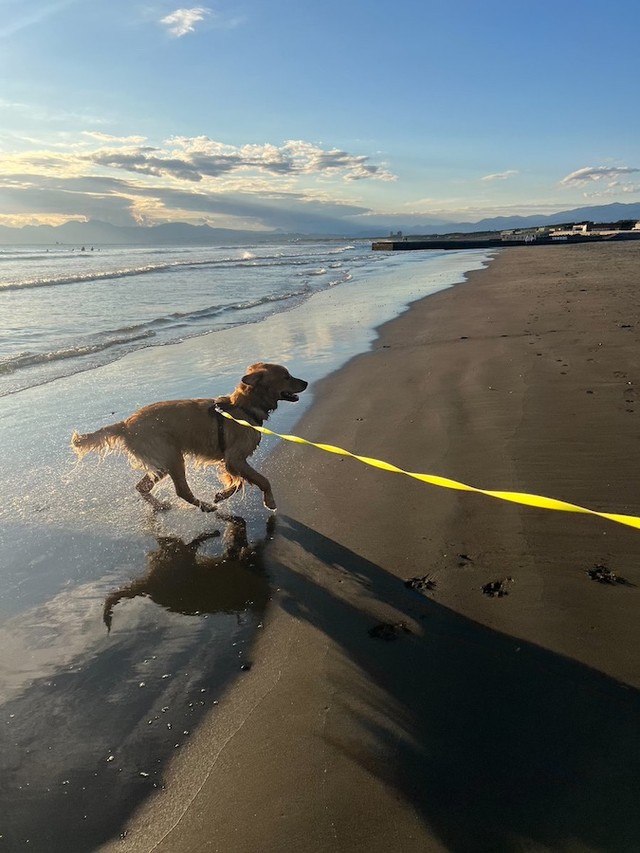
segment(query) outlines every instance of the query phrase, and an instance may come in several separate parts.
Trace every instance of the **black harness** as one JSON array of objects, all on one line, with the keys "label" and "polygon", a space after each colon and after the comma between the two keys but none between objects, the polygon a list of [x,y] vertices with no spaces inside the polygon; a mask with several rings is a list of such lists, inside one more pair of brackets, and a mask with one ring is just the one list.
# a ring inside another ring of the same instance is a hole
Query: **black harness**
[{"label": "black harness", "polygon": [[[226,410],[225,406],[216,400],[213,406],[209,407],[209,413],[216,418],[218,443],[220,452],[224,456],[226,452],[226,442],[224,430],[224,423],[226,419],[222,414],[222,410]],[[243,413],[248,421],[257,420],[257,425],[261,426],[264,419],[257,418],[254,412],[249,412],[245,409],[239,406],[234,406]]]},{"label": "black harness", "polygon": [[218,403],[210,408],[210,413],[215,417],[217,424],[217,434],[220,453],[224,456],[226,452],[226,443],[224,431],[224,421],[225,419],[218,409]]}]

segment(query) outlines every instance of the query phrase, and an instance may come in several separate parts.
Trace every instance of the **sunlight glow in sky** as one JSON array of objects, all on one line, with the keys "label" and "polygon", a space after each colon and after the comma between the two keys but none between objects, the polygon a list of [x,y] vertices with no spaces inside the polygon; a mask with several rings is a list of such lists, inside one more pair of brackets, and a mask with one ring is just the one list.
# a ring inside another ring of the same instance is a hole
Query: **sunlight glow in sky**
[{"label": "sunlight glow in sky", "polygon": [[601,3],[559,4],[543,0],[534,6],[496,1],[461,0],[454,5],[430,0],[406,0],[397,19],[389,3],[282,0],[212,0],[182,7],[169,0],[83,0],[0,0],[0,225],[58,224],[71,219],[97,219],[120,225],[183,221],[220,227],[334,233],[477,220],[487,216],[549,213],[588,205],[640,201],[640,119],[635,104],[640,4],[623,0],[608,15]]}]

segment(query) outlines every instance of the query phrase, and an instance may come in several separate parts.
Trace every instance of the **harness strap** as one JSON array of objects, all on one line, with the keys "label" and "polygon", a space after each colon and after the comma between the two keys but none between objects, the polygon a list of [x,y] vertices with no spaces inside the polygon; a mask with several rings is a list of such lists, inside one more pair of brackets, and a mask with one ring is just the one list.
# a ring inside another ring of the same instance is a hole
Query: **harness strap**
[{"label": "harness strap", "polygon": [[226,443],[224,431],[224,421],[225,419],[222,414],[222,410],[217,400],[214,405],[209,408],[209,414],[216,418],[218,444],[220,452],[224,456],[226,452]]},{"label": "harness strap", "polygon": [[[209,413],[216,417],[217,425],[218,442],[221,453],[224,455],[226,451],[226,444],[224,432],[224,428],[225,414],[229,414],[225,408],[216,400],[213,406],[209,407]],[[238,406],[233,407],[239,410],[245,414],[248,421],[257,420],[256,426],[260,427],[263,421],[257,417],[255,413],[247,411],[245,408]]]}]

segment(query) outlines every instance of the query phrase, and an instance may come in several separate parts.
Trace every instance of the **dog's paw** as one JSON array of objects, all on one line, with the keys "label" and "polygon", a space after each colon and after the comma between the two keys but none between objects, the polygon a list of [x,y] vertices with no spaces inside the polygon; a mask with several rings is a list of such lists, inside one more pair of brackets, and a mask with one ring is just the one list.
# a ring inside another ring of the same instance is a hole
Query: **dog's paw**
[{"label": "dog's paw", "polygon": [[275,512],[277,508],[275,500],[272,494],[265,494],[263,501],[265,507],[273,512]]},{"label": "dog's paw", "polygon": [[200,500],[199,505],[200,510],[204,512],[213,512],[217,511],[217,507],[213,504],[208,503]]}]

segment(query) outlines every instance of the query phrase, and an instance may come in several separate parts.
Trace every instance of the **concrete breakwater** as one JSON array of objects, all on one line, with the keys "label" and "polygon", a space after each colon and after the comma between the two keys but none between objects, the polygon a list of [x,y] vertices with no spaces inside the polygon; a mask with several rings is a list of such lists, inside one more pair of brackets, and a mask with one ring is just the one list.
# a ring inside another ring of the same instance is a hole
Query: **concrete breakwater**
[{"label": "concrete breakwater", "polygon": [[453,250],[472,249],[505,248],[520,246],[540,246],[578,244],[598,242],[617,242],[625,240],[640,240],[640,233],[636,236],[626,233],[612,236],[588,235],[573,235],[560,238],[541,237],[534,240],[518,239],[512,239],[504,240],[499,237],[491,237],[475,239],[471,238],[414,239],[410,238],[396,239],[384,239],[371,242],[373,251],[428,250]]}]

